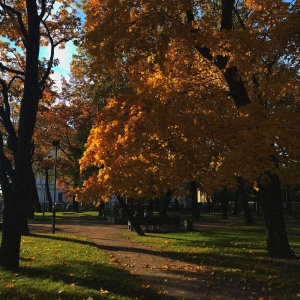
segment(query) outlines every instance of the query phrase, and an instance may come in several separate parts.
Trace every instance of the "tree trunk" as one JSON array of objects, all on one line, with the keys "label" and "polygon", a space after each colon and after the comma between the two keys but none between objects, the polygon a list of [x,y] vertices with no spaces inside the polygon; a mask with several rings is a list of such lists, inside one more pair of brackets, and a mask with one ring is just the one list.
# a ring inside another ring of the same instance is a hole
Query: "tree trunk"
[{"label": "tree trunk", "polygon": [[28,191],[27,202],[28,200],[27,209],[27,217],[30,218],[34,218],[34,213],[35,209],[37,212],[42,212],[42,208],[40,203],[39,200],[35,177],[32,167],[31,166],[30,178],[27,180],[29,180]]},{"label": "tree trunk", "polygon": [[287,186],[285,193],[286,196],[284,200],[285,200],[286,204],[286,211],[288,215],[293,216],[293,207],[291,201],[291,191],[290,186]]},{"label": "tree trunk", "polygon": [[164,216],[168,214],[167,213],[168,205],[169,205],[172,198],[172,193],[171,189],[168,189],[164,196],[162,197],[160,197],[160,207],[159,214],[160,216]]},{"label": "tree trunk", "polygon": [[[19,211],[13,197],[13,193],[9,191],[9,196],[6,191],[5,196],[3,193],[4,203],[3,219],[2,236],[0,254],[0,263],[6,270],[17,271],[19,267],[19,261],[21,237],[21,226],[22,222],[15,219],[19,216]],[[3,184],[2,187],[3,190]]]},{"label": "tree trunk", "polygon": [[45,168],[45,187],[46,197],[46,201],[48,201],[48,211],[51,212],[52,212],[53,203],[52,201],[52,197],[50,192],[49,181],[49,168]]},{"label": "tree trunk", "polygon": [[[76,197],[74,194],[72,198],[73,210],[75,212],[79,212],[79,203],[80,202],[76,201]],[[52,204],[52,201],[51,202]]]},{"label": "tree trunk", "polygon": [[228,191],[226,187],[224,187],[222,193],[222,219],[228,219],[228,204],[229,200]]},{"label": "tree trunk", "polygon": [[254,220],[251,211],[248,201],[248,193],[245,186],[244,181],[245,180],[241,177],[237,177],[239,178],[237,179],[239,184],[238,186],[241,203],[242,208],[243,210],[245,223],[248,224],[253,224],[254,222]]},{"label": "tree trunk", "polygon": [[12,197],[7,197],[4,201],[4,214],[3,231],[0,255],[0,262],[6,269],[16,271],[19,267],[19,262],[21,235],[28,234],[28,227],[26,213],[27,200],[28,192],[29,180],[32,168],[31,163],[32,145],[32,141],[38,108],[38,101],[42,96],[42,92],[39,85],[39,58],[40,36],[40,18],[38,14],[37,1],[26,1],[27,19],[27,30],[25,43],[26,51],[26,67],[24,81],[24,85],[19,118],[17,141],[13,150],[14,158],[14,175],[10,179],[12,182]]},{"label": "tree trunk", "polygon": [[[2,237],[0,255],[0,262],[2,267],[6,270],[14,271],[18,271],[19,265],[20,246],[21,240],[21,236],[17,228],[13,227],[3,226],[2,232]],[[12,223],[8,225],[17,225]]]},{"label": "tree trunk", "polygon": [[264,218],[266,233],[267,251],[268,257],[285,258],[296,258],[295,254],[292,250],[289,244],[286,230],[284,216],[279,177],[275,174],[269,174],[270,182],[267,186],[261,186],[261,193],[262,207]]},{"label": "tree trunk", "polygon": [[117,198],[119,203],[121,207],[123,212],[125,213],[128,218],[128,220],[131,224],[132,228],[136,231],[138,235],[143,236],[145,236],[145,234],[143,230],[141,229],[140,225],[136,220],[134,217],[133,213],[128,207],[124,199],[121,195],[118,195]]},{"label": "tree trunk", "polygon": [[191,181],[193,182],[190,182],[190,189],[192,196],[192,216],[195,217],[200,217],[200,214],[198,204],[198,199],[197,192],[198,192],[197,183],[195,181]]},{"label": "tree trunk", "polygon": [[17,202],[14,200],[12,186],[8,179],[8,175],[13,176],[12,169],[10,163],[5,156],[3,150],[3,142],[1,134],[0,159],[0,180],[4,203],[3,219],[2,232],[2,236],[0,252],[0,263],[6,270],[10,270],[17,271],[19,264],[19,256],[20,248],[21,236],[17,220],[15,220],[16,216]]}]

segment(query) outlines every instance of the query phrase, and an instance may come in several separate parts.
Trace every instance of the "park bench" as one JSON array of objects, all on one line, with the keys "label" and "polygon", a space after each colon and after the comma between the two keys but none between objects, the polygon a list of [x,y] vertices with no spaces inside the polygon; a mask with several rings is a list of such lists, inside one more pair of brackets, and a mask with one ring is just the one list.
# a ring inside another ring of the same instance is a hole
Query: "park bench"
[{"label": "park bench", "polygon": [[[146,230],[150,230],[150,226],[153,230],[158,230],[164,225],[173,225],[174,229],[178,229],[180,226],[180,217],[179,215],[167,216],[151,215],[153,216],[141,217],[135,217],[135,221],[141,226],[143,225],[146,226]],[[132,227],[130,222],[128,220],[128,229],[132,231]]]}]

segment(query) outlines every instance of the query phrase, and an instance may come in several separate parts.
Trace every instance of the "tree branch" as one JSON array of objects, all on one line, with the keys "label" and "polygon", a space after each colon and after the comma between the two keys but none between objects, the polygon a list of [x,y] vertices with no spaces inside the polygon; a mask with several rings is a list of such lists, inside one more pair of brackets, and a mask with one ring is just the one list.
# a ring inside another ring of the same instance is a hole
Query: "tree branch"
[{"label": "tree branch", "polygon": [[4,66],[0,61],[0,69],[1,69],[7,72],[13,73],[15,74],[24,76],[25,74],[24,72],[14,69]]},{"label": "tree branch", "polygon": [[44,87],[46,81],[49,76],[53,65],[54,55],[54,50],[55,48],[53,38],[52,38],[48,27],[45,21],[43,20],[41,21],[46,30],[47,34],[50,44],[51,48],[50,57],[46,71],[41,80],[39,84],[41,86],[39,87]]},{"label": "tree branch", "polygon": [[51,14],[51,12],[54,6],[56,0],[52,0],[51,4],[49,8],[49,11],[46,17],[44,19],[44,17],[46,14],[46,1],[44,0],[42,0],[42,4],[41,5],[42,7],[40,15],[39,14],[40,20],[42,20],[46,21]]},{"label": "tree branch", "polygon": [[237,9],[235,8],[234,7],[234,11],[237,17],[242,29],[246,29],[245,25]]},{"label": "tree branch", "polygon": [[15,152],[17,148],[17,135],[10,118],[10,107],[8,93],[9,89],[8,86],[4,80],[0,79],[0,84],[2,87],[3,102],[5,106],[5,110],[1,104],[0,109],[0,114],[1,122],[3,125],[9,136],[9,138],[8,143],[10,148],[12,148],[13,152]]},{"label": "tree branch", "polygon": [[[238,75],[238,70],[236,66],[227,67],[229,57],[225,56],[217,55],[215,59],[214,58],[211,51],[208,47],[200,45],[196,43],[195,48],[201,56],[205,58],[214,64],[223,74],[229,88],[229,93],[238,108],[247,104],[250,103],[250,98],[243,82]],[[234,8],[233,3],[234,5],[234,0],[222,0],[222,15],[221,30],[231,30],[233,25],[232,18],[232,12]],[[194,17],[192,11],[187,11],[187,20],[190,22],[194,20]],[[195,31],[189,32],[195,37]],[[195,39],[196,42],[196,36]]]},{"label": "tree branch", "polygon": [[0,4],[0,8],[1,6],[3,10],[6,10],[10,12],[14,15],[16,16],[20,29],[23,35],[25,41],[28,35],[27,31],[22,19],[22,14],[14,9],[10,6],[6,4],[1,1]]},{"label": "tree branch", "polygon": [[[3,136],[1,132],[0,133],[0,171],[1,175],[0,176],[1,186],[5,180],[5,178],[4,178],[6,174],[11,178],[13,178],[13,174],[14,172],[11,163],[5,155],[4,153],[4,149]],[[8,182],[7,180],[6,182]]]}]

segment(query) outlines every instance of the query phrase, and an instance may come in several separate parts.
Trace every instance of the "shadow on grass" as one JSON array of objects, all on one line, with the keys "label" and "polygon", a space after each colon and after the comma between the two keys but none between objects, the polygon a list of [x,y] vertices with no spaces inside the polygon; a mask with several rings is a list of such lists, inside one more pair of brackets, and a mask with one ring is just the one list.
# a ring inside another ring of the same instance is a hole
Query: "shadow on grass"
[{"label": "shadow on grass", "polygon": [[37,233],[31,233],[29,236],[31,237],[44,239],[46,238],[52,240],[62,241],[67,242],[73,242],[79,244],[93,246],[97,247],[97,246],[93,241],[87,240],[79,240],[75,238],[74,239],[72,238],[56,235],[41,234]]},{"label": "shadow on grass", "polygon": [[[244,233],[238,232],[233,227],[227,231],[220,231],[208,228],[202,231],[182,232],[163,232],[147,233],[145,238],[150,246],[154,239],[173,240],[177,249],[183,249],[179,252],[170,248],[150,249],[102,245],[97,245],[91,241],[79,240],[58,236],[46,236],[51,239],[79,243],[86,245],[91,245],[108,252],[121,251],[125,253],[135,252],[141,254],[150,254],[154,256],[172,258],[188,264],[192,263],[205,266],[212,269],[217,269],[224,274],[237,279],[240,277],[244,280],[253,280],[257,288],[262,289],[267,283],[275,291],[279,293],[292,292],[297,293],[294,282],[299,282],[299,275],[298,271],[299,263],[294,261],[270,259],[266,257],[266,252],[264,246],[264,231],[258,227],[254,228],[251,227],[251,231],[246,228]],[[102,287],[104,289],[113,288],[112,292],[118,293],[118,287],[124,278],[130,274],[125,272],[121,274],[121,279],[114,278],[109,284]],[[88,278],[76,277],[77,283],[89,288],[93,282]],[[130,289],[131,284],[125,285],[125,289],[120,292],[125,297],[130,294],[132,297],[136,289]],[[278,289],[275,277],[280,278],[281,282],[286,282],[290,281],[290,285],[281,285]],[[98,273],[115,269],[112,267],[103,269],[99,268]],[[184,270],[175,269],[171,272],[181,275]],[[159,299],[158,295],[153,295],[147,299]],[[50,276],[56,277],[57,271],[51,271]],[[67,284],[72,284],[69,277],[65,275]],[[44,235],[34,234],[33,237],[42,237]],[[43,273],[37,270],[38,276]],[[267,279],[271,275],[275,279]],[[60,299],[70,299],[62,297]],[[60,273],[58,265],[58,273]],[[102,297],[99,299],[106,299]]]},{"label": "shadow on grass", "polygon": [[[141,282],[135,277],[122,269],[115,266],[98,263],[91,264],[90,261],[82,262],[77,262],[73,261],[66,261],[64,266],[58,263],[54,264],[47,268],[41,268],[33,267],[20,269],[19,276],[25,276],[41,282],[39,284],[35,284],[34,287],[27,287],[26,291],[23,295],[18,292],[18,296],[22,299],[33,299],[29,295],[38,295],[37,299],[59,299],[63,300],[72,299],[86,299],[90,297],[93,299],[111,299],[112,295],[118,299],[160,299],[159,295],[148,289],[141,289]],[[51,285],[58,286],[56,291],[46,289],[47,280],[51,280]],[[80,274],[76,273],[79,269],[87,270]]]}]

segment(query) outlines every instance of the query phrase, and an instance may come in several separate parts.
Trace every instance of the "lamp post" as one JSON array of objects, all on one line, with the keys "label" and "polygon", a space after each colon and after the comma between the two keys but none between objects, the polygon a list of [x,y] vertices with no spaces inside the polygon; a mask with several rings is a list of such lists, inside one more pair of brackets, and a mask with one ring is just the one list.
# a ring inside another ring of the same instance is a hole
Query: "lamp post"
[{"label": "lamp post", "polygon": [[60,146],[60,141],[56,140],[53,140],[52,144],[55,148],[55,152],[54,169],[54,195],[53,199],[52,216],[52,232],[54,235],[55,231],[55,213],[56,195],[56,185],[57,165],[57,155],[58,149]]}]

